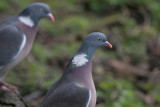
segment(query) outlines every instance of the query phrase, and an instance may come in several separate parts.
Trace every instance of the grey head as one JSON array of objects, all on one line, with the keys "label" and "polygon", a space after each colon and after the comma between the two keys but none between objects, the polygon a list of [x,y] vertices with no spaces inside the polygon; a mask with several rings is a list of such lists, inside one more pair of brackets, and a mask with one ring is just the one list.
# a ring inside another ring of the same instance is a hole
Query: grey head
[{"label": "grey head", "polygon": [[103,46],[112,48],[112,45],[108,42],[106,37],[103,33],[97,32],[92,32],[94,33],[89,34],[86,38],[82,44],[80,48],[76,54],[71,60],[68,66],[66,67],[68,68],[72,67],[70,68],[79,67],[85,65],[87,62],[91,60],[93,55],[97,48]]},{"label": "grey head", "polygon": [[38,23],[41,18],[48,18],[52,21],[54,21],[54,18],[52,14],[51,13],[50,9],[48,5],[43,3],[34,3],[30,5],[25,8],[19,15],[20,16],[28,17],[28,16],[33,20],[34,24],[38,24]]},{"label": "grey head", "polygon": [[84,40],[83,44],[85,44],[89,46],[90,47],[98,48],[99,47],[103,46],[107,46],[111,48],[112,48],[112,45],[108,42],[106,36],[102,33],[98,32],[94,32],[90,34],[89,34],[87,38]]}]

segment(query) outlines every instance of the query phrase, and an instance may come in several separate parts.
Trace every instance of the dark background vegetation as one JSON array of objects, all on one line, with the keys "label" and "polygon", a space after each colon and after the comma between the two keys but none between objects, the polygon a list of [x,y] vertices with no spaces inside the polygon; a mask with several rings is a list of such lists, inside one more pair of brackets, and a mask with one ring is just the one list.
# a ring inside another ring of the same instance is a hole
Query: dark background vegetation
[{"label": "dark background vegetation", "polygon": [[96,31],[102,32],[107,35],[108,41],[113,45],[113,49],[105,48],[101,48],[96,51],[93,62],[93,75],[97,91],[97,107],[160,107],[160,41],[160,0],[0,0],[0,20],[2,20],[18,13],[28,5],[34,2],[42,2],[46,3],[51,7],[53,15],[55,16],[56,21],[53,23],[46,19],[40,20],[39,29],[32,50],[28,57],[24,60],[9,73],[4,80],[18,87],[22,95],[27,102],[32,107],[38,106],[49,88],[62,74],[67,64],[76,52],[84,39],[89,33]]}]

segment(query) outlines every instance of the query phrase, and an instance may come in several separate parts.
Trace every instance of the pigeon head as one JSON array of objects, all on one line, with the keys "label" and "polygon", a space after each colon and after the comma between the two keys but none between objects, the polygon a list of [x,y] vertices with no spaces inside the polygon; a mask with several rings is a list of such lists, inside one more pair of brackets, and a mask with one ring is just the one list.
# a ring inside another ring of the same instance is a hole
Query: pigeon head
[{"label": "pigeon head", "polygon": [[54,18],[52,14],[51,13],[49,6],[43,3],[34,3],[30,5],[25,8],[19,15],[19,16],[27,19],[30,18],[31,20],[31,22],[32,20],[34,24],[38,24],[39,20],[42,18],[48,18],[52,21],[54,21]]},{"label": "pigeon head", "polygon": [[82,44],[80,48],[74,57],[71,62],[68,66],[69,67],[80,67],[84,65],[91,60],[94,53],[97,48],[103,46],[112,48],[112,45],[108,42],[106,36],[102,33],[98,32],[94,32],[90,34],[89,34],[87,38],[86,36],[86,38]]},{"label": "pigeon head", "polygon": [[87,38],[85,39],[84,44],[88,45],[89,47],[93,47],[97,48],[103,46],[107,46],[111,48],[112,48],[112,45],[108,42],[106,36],[102,33],[98,32],[94,32],[90,34],[89,34]]}]

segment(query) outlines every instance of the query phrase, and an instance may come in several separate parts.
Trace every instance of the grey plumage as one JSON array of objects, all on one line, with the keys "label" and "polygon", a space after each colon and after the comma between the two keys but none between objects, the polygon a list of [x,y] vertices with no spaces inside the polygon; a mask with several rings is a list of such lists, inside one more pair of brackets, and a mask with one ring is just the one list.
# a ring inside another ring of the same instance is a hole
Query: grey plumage
[{"label": "grey plumage", "polygon": [[62,76],[50,89],[46,95],[40,106],[41,107],[95,107],[96,103],[96,92],[92,76],[92,57],[97,47],[106,46],[112,47],[112,46],[107,40],[106,36],[103,34],[98,32],[94,32],[94,33],[89,34],[89,36],[85,39],[80,48],[76,54],[71,60],[67,67]]},{"label": "grey plumage", "polygon": [[41,18],[49,18],[53,21],[54,18],[53,17],[50,12],[50,9],[46,4],[42,3],[33,3],[24,9],[21,13],[17,15],[4,20],[5,21],[0,22],[0,89],[5,89],[14,91],[15,89],[15,87],[13,87],[3,81],[3,79],[10,69],[14,67],[16,65],[27,56],[31,49],[37,30],[38,27],[38,23]]},{"label": "grey plumage", "polygon": [[4,66],[13,60],[16,55],[20,49],[21,43],[22,45],[23,37],[20,35],[23,35],[17,28],[11,25],[7,25],[9,26],[6,26],[0,29],[0,50],[1,48],[0,53],[0,67]]}]

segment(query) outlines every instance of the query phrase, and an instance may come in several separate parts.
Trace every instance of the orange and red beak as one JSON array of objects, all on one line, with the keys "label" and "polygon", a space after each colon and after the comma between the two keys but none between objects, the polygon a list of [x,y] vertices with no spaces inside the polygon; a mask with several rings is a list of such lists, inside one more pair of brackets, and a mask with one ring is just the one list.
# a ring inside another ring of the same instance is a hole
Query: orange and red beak
[{"label": "orange and red beak", "polygon": [[108,47],[112,48],[112,45],[107,41],[105,42]]},{"label": "orange and red beak", "polygon": [[48,16],[53,23],[55,20],[55,19],[51,13],[49,13]]}]

